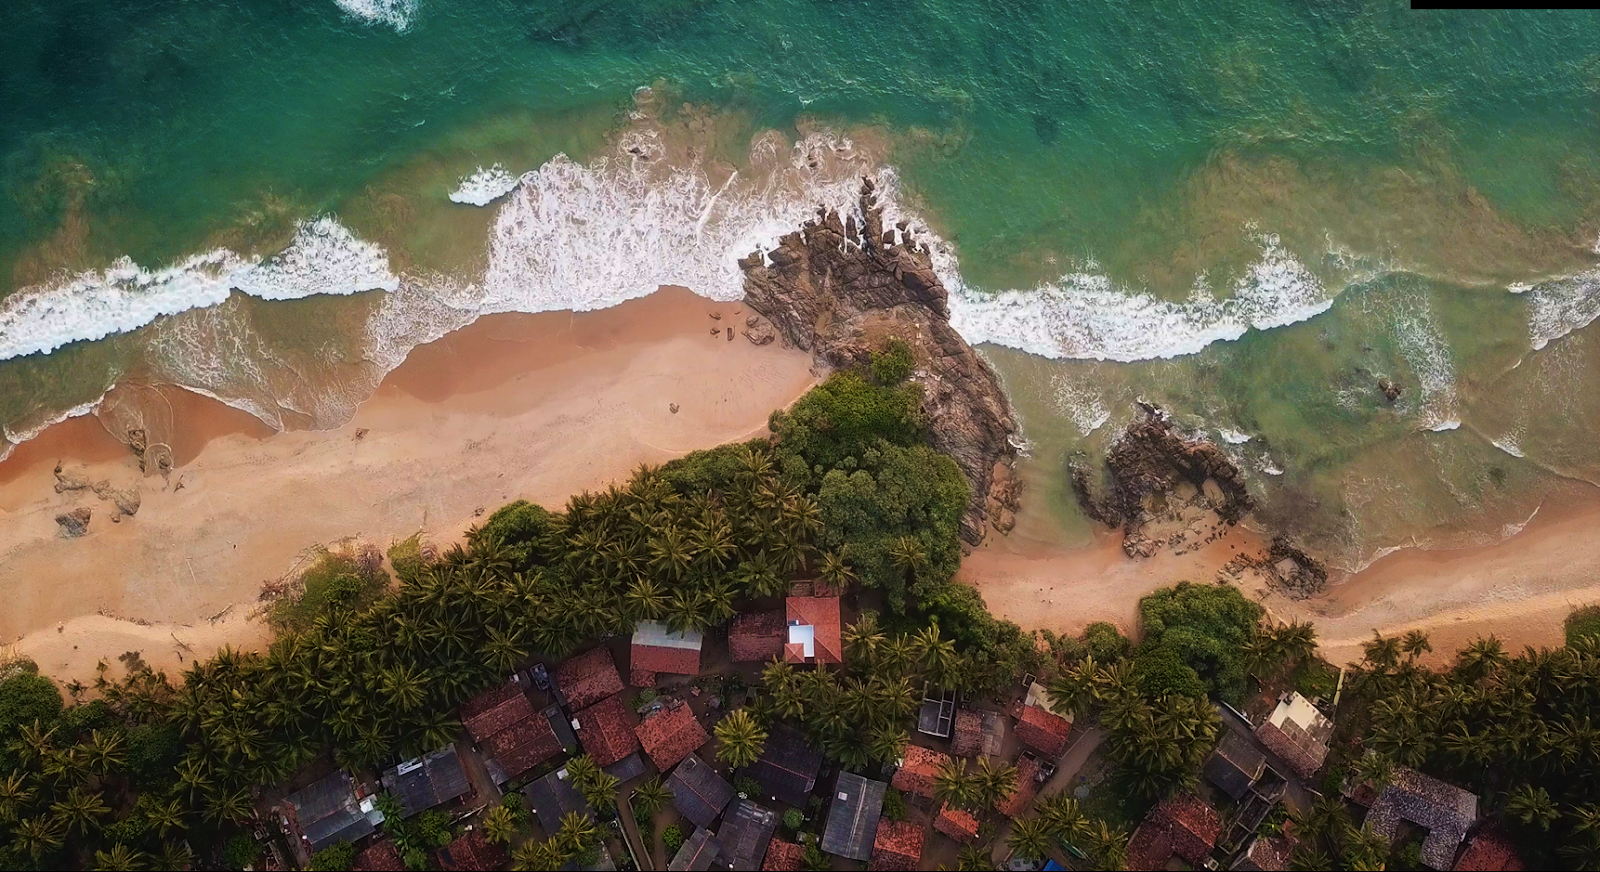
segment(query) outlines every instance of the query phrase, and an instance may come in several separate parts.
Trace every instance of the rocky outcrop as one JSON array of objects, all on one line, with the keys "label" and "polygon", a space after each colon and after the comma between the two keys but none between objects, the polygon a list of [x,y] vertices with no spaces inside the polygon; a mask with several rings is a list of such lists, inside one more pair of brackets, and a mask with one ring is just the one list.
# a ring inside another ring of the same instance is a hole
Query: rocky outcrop
[{"label": "rocky outcrop", "polygon": [[55,521],[61,528],[62,535],[67,538],[76,538],[85,534],[92,516],[92,511],[87,506],[56,516]]},{"label": "rocky outcrop", "polygon": [[1015,512],[1017,495],[1014,484],[992,494],[995,465],[1013,460],[1015,421],[996,374],[948,324],[948,293],[933,270],[929,249],[913,239],[908,227],[885,228],[872,181],[864,179],[859,203],[861,218],[824,209],[797,231],[782,238],[771,252],[755,252],[740,262],[746,276],[745,293],[751,307],[766,317],[786,343],[812,352],[821,363],[836,368],[865,365],[884,343],[894,337],[909,343],[917,363],[912,378],[924,387],[924,408],[936,425],[930,435],[931,446],[955,459],[971,486],[972,497],[962,523],[962,539],[973,546],[983,539],[992,505]]},{"label": "rocky outcrop", "polygon": [[[1219,447],[1207,440],[1187,438],[1175,430],[1169,418],[1158,407],[1144,406],[1145,414],[1131,424],[1108,451],[1105,462],[1109,475],[1102,494],[1097,494],[1089,464],[1075,462],[1070,469],[1072,483],[1081,507],[1093,519],[1124,530],[1124,550],[1131,556],[1148,556],[1164,545],[1183,551],[1215,538],[1219,528],[1236,524],[1255,507],[1240,470]],[[1217,523],[1205,530],[1202,515],[1214,516]]]},{"label": "rocky outcrop", "polygon": [[1306,600],[1322,592],[1327,584],[1329,573],[1323,564],[1282,537],[1276,537],[1266,552],[1255,554],[1241,554],[1234,558],[1220,570],[1218,579],[1238,584],[1252,573],[1265,583],[1268,588],[1277,591],[1292,600]]},{"label": "rocky outcrop", "polygon": [[1379,379],[1377,386],[1380,392],[1384,397],[1386,401],[1392,404],[1399,399],[1403,391],[1401,386],[1387,378]]}]

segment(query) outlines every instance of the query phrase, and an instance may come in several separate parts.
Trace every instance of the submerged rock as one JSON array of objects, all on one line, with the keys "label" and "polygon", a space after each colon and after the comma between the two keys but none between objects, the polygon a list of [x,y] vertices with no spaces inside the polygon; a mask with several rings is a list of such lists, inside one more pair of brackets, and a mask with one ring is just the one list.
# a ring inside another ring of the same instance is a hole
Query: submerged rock
[{"label": "submerged rock", "polygon": [[1014,459],[1015,419],[995,373],[948,324],[948,294],[935,273],[928,248],[917,243],[903,224],[898,235],[886,231],[872,181],[864,178],[859,203],[862,220],[824,209],[797,231],[783,237],[771,252],[755,252],[739,262],[746,275],[746,303],[769,320],[788,344],[810,352],[824,365],[840,368],[868,365],[873,352],[892,337],[910,344],[917,365],[912,379],[922,385],[928,419],[940,422],[929,435],[931,446],[955,459],[971,487],[972,496],[962,522],[962,539],[975,546],[984,537],[992,505],[1017,510],[1017,487],[1009,484],[1001,493],[991,493],[996,463]]},{"label": "submerged rock", "polygon": [[61,527],[62,535],[67,538],[76,538],[85,534],[92,516],[92,510],[86,507],[82,507],[56,516],[55,521]]},{"label": "submerged rock", "polygon": [[1399,399],[1402,393],[1402,389],[1400,385],[1386,378],[1378,380],[1378,388],[1385,398],[1387,402],[1392,403]]}]

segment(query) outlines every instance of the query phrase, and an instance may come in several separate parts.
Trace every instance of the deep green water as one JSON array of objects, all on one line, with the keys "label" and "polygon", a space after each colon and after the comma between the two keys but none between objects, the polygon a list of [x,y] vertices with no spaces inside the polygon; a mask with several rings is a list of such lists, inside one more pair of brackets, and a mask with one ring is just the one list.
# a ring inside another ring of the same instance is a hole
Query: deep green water
[{"label": "deep green water", "polygon": [[[897,202],[946,240],[973,292],[1029,293],[1012,322],[974,302],[968,335],[1021,347],[995,351],[1048,482],[1068,452],[1096,449],[1142,397],[1166,402],[1190,425],[1253,436],[1238,447],[1264,495],[1320,544],[1355,560],[1379,547],[1501,529],[1573,478],[1596,480],[1600,465],[1584,434],[1600,410],[1592,270],[1600,216],[1600,19],[1593,13],[1415,13],[1399,2],[1079,3],[965,0],[498,2],[417,0],[406,20],[359,17],[331,0],[17,0],[0,8],[0,294],[62,294],[63,276],[130,258],[148,272],[221,247],[248,261],[290,245],[299,222],[333,213],[359,244],[377,246],[403,291],[270,303],[241,294],[177,315],[124,318],[113,337],[0,361],[0,419],[14,436],[128,377],[176,381],[209,390],[283,424],[336,421],[407,345],[469,318],[431,303],[456,283],[508,288],[490,309],[603,305],[595,293],[560,294],[594,269],[559,264],[585,241],[556,234],[519,262],[540,280],[521,284],[493,271],[496,212],[448,202],[459,178],[496,162],[519,174],[564,153],[583,165],[616,158],[616,137],[648,126],[665,145],[666,163],[718,186],[735,169],[740,182],[717,205],[802,199],[828,180],[763,165],[751,142],[768,129],[793,142],[822,129],[852,139],[860,166],[895,168]],[[651,241],[641,184],[676,197],[668,176],[597,172],[582,183],[542,175],[550,200],[606,214],[610,233]],[[21,320],[15,298],[0,313],[0,345],[43,332],[63,341],[98,334],[148,288],[125,282],[119,295]],[[718,252],[666,237],[664,263],[611,276],[615,285],[702,274]],[[1210,310],[1181,307],[1199,283],[1213,297],[1254,299],[1240,324],[1296,323],[1234,337]],[[373,324],[405,307],[434,326],[373,352]],[[744,245],[756,218],[719,212],[709,227]],[[1409,391],[1393,408],[1373,398],[1376,377],[1397,377]],[[344,294],[382,285],[364,272],[358,287],[308,278],[295,287]],[[1514,296],[1508,284],[1579,275],[1561,286]],[[1258,301],[1293,299],[1327,308],[1290,315]],[[1069,538],[1085,530],[1055,490]],[[654,86],[642,119],[630,117],[640,86]],[[1054,327],[1030,339],[1017,320]],[[534,223],[573,220],[546,208]],[[1107,341],[1120,323],[1136,341]]]}]

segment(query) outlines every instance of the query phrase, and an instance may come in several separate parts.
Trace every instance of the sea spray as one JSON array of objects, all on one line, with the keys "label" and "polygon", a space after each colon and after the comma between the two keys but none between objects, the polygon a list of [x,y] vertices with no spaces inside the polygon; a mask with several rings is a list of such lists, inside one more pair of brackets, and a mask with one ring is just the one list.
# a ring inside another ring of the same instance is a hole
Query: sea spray
[{"label": "sea spray", "polygon": [[448,195],[448,199],[456,203],[482,207],[494,202],[514,190],[520,179],[506,170],[503,165],[497,163],[488,168],[480,167],[473,173],[461,179],[456,189]]},{"label": "sea spray", "polygon": [[1529,308],[1529,340],[1534,350],[1541,350],[1551,342],[1587,326],[1600,316],[1600,270],[1591,270],[1573,275],[1543,281],[1536,284],[1513,284],[1507,289],[1513,293],[1525,295]]},{"label": "sea spray", "polygon": [[348,15],[365,23],[387,25],[399,32],[404,32],[409,28],[417,12],[418,0],[333,0]]}]

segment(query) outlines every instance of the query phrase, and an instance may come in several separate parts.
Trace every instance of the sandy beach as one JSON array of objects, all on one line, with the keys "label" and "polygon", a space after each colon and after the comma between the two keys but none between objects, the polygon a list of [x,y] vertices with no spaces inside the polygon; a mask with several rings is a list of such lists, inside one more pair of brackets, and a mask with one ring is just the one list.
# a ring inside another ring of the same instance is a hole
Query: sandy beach
[{"label": "sandy beach", "polygon": [[[480,515],[519,497],[557,508],[572,494],[624,477],[640,465],[764,432],[768,413],[793,401],[815,382],[808,353],[711,334],[711,327],[743,326],[744,307],[707,301],[681,289],[665,289],[649,297],[599,312],[491,316],[414,352],[338,430],[273,432],[249,415],[180,389],[159,389],[171,408],[174,466],[169,475],[141,475],[137,459],[92,416],[70,420],[23,444],[0,467],[0,586],[9,604],[0,614],[0,639],[59,679],[92,680],[96,662],[136,649],[154,666],[176,667],[225,643],[254,646],[267,636],[261,622],[250,619],[263,583],[283,576],[317,548],[354,536],[384,546],[418,532],[437,542],[450,543]],[[138,513],[113,524],[114,505],[86,490],[56,491],[56,465],[66,474],[140,492]],[[55,517],[82,506],[94,513],[86,535],[65,539]]]},{"label": "sandy beach", "polygon": [[[1336,664],[1356,660],[1375,629],[1391,635],[1414,629],[1428,631],[1435,650],[1426,660],[1439,665],[1478,636],[1495,635],[1511,650],[1563,644],[1563,620],[1574,607],[1600,601],[1600,501],[1543,509],[1520,533],[1492,545],[1448,551],[1401,550],[1376,561],[1361,572],[1310,599],[1294,601],[1246,574],[1241,587],[1276,619],[1315,622],[1323,656]],[[1024,509],[1013,537],[989,540],[963,562],[958,578],[979,588],[993,612],[1026,628],[1076,634],[1093,621],[1110,621],[1129,633],[1136,630],[1138,600],[1156,589],[1183,581],[1216,581],[1223,567],[1238,554],[1262,554],[1267,542],[1249,531],[1238,527],[1203,548],[1180,555],[1164,553],[1136,561],[1122,553],[1120,533],[1101,532],[1088,548],[1062,548],[1049,542],[1050,524],[1029,508],[1025,490]]]}]

